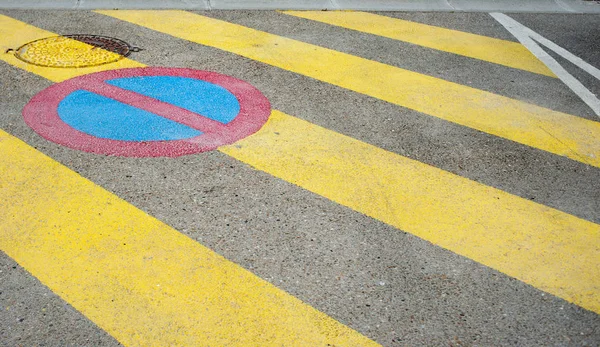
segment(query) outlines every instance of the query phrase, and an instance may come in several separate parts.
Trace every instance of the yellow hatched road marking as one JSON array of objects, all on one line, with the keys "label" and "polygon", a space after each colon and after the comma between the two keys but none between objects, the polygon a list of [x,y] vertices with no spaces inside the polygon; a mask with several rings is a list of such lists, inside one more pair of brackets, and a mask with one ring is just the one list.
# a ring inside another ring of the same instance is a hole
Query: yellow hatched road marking
[{"label": "yellow hatched road marking", "polygon": [[[271,119],[258,133],[233,145],[220,148],[220,151],[273,175],[346,206],[484,264],[590,310],[600,313],[600,269],[589,265],[599,263],[600,226],[565,213],[527,200],[361,142],[274,110]],[[44,77],[44,70],[36,71]],[[37,30],[31,26],[26,30]]]},{"label": "yellow hatched road marking", "polygon": [[473,181],[339,134],[274,110],[267,125],[256,134],[219,150],[254,167],[447,249],[467,257],[600,314],[600,267],[591,265],[600,263],[600,225],[596,224]]},{"label": "yellow hatched road marking", "polygon": [[[374,342],[254,275],[122,200],[0,129],[0,248],[51,289],[123,344],[130,346],[328,346],[380,346]],[[57,82],[81,74],[117,67],[139,67],[145,65],[126,59],[109,66],[74,69],[46,68],[27,65],[7,53],[2,60]],[[26,40],[55,35],[0,14],[0,46],[12,48],[17,41],[16,33]]]},{"label": "yellow hatched road marking", "polygon": [[5,132],[0,130],[0,233],[0,248],[43,283],[123,344],[129,346],[374,346],[379,345],[256,276],[138,209]]},{"label": "yellow hatched road marking", "polygon": [[217,48],[284,69],[304,75],[459,124],[598,167],[600,167],[600,123],[548,109],[491,93],[362,58],[215,19],[183,11],[97,11],[97,12],[197,43]]},{"label": "yellow hatched road marking", "polygon": [[285,14],[329,24],[397,40],[403,41],[418,45],[506,66],[552,77],[556,77],[549,68],[539,60],[525,47],[519,43],[429,25],[363,12],[321,11],[281,11]]}]

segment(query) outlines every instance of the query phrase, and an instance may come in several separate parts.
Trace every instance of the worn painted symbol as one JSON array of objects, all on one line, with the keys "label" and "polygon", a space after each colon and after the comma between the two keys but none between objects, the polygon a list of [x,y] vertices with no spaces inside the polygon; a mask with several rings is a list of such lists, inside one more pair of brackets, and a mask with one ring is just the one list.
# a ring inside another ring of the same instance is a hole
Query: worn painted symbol
[{"label": "worn painted symbol", "polygon": [[24,119],[37,133],[49,140],[78,150],[109,155],[141,157],[152,157],[163,156],[172,157],[212,150],[222,145],[233,143],[258,131],[267,120],[271,112],[270,103],[262,93],[248,83],[232,77],[212,72],[180,68],[135,68],[107,71],[81,76],[54,85],[35,95],[23,110]]}]

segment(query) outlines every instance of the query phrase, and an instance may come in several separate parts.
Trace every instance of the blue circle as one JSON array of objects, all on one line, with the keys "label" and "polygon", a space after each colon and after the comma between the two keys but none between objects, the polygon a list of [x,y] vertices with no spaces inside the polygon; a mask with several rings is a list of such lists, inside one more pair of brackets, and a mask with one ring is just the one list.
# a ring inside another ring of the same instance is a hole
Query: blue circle
[{"label": "blue circle", "polygon": [[[95,93],[83,90],[77,90],[65,97],[59,104],[57,111],[60,119],[75,129],[96,137],[115,140],[132,141],[157,141],[186,139],[201,135],[201,131],[149,112]],[[168,103],[195,113],[201,116],[226,124],[235,118],[240,113],[240,105],[236,97],[226,89],[216,84],[192,78],[173,76],[142,76],[112,79],[104,82],[108,84]]]}]

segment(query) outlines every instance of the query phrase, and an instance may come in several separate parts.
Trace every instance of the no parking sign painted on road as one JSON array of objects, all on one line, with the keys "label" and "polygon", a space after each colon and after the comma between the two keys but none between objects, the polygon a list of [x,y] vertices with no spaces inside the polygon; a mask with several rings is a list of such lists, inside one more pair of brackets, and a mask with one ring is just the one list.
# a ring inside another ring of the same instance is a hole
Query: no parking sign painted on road
[{"label": "no parking sign painted on road", "polygon": [[42,136],[51,141],[79,150],[110,155],[138,157],[153,157],[162,156],[173,157],[211,150],[223,145],[232,143],[258,131],[267,120],[271,112],[270,103],[263,94],[247,82],[228,76],[212,72],[180,68],[134,68],[107,71],[81,76],[53,85],[34,96],[24,109],[23,114],[26,123]]}]

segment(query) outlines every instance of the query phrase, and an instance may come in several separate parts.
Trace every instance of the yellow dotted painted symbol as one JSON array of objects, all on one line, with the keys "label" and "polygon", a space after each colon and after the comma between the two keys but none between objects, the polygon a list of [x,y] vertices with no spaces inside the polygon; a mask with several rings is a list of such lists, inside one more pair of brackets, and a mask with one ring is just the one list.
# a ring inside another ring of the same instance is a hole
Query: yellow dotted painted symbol
[{"label": "yellow dotted painted symbol", "polygon": [[124,41],[114,38],[104,36],[92,35],[84,35],[79,34],[50,37],[30,42],[20,47],[16,51],[15,56],[22,61],[39,66],[50,67],[71,68],[86,67],[106,64],[115,62],[127,56],[133,51],[138,51],[138,48],[133,48]]}]

